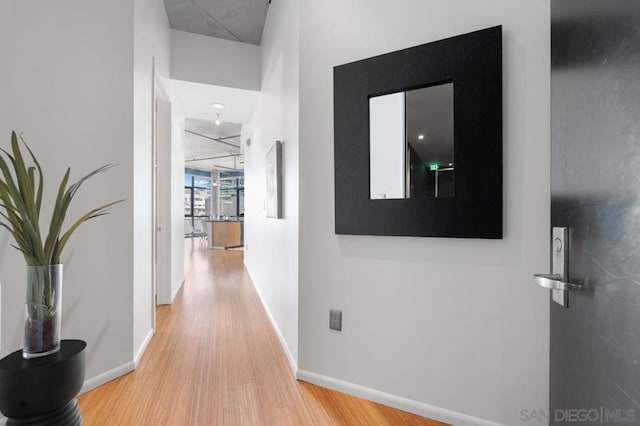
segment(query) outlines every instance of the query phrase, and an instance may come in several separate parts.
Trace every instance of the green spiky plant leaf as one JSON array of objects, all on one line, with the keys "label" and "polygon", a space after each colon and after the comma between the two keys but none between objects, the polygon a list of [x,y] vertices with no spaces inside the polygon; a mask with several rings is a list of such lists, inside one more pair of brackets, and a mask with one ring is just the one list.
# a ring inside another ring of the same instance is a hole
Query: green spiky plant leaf
[{"label": "green spiky plant leaf", "polygon": [[12,131],[11,140],[11,152],[0,148],[0,225],[11,233],[15,241],[14,247],[23,254],[27,265],[40,266],[59,264],[61,260],[61,254],[69,239],[79,226],[89,220],[108,214],[113,206],[125,200],[119,200],[105,204],[84,214],[65,230],[63,230],[66,215],[71,202],[83,183],[95,175],[110,170],[115,165],[107,164],[93,171],[69,186],[70,169],[67,170],[58,188],[47,235],[44,239],[40,227],[40,218],[43,195],[44,179],[42,169],[33,152],[23,140],[21,141],[34,165],[27,165],[16,134]]}]

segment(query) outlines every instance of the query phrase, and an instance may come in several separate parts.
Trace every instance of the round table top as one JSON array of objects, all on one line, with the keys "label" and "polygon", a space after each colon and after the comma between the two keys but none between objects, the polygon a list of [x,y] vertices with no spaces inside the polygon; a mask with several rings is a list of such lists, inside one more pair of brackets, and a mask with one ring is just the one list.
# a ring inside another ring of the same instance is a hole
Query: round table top
[{"label": "round table top", "polygon": [[0,370],[30,369],[53,364],[69,359],[86,349],[87,343],[81,340],[62,340],[60,346],[60,350],[53,354],[37,358],[28,359],[24,359],[22,355],[22,349],[16,351],[8,355],[0,360]]}]

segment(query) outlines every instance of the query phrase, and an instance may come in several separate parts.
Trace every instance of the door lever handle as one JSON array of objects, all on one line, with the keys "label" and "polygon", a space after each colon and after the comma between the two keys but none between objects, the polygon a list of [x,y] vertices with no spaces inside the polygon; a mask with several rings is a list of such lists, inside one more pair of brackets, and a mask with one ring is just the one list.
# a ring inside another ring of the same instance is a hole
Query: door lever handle
[{"label": "door lever handle", "polygon": [[584,285],[570,283],[561,281],[560,275],[556,274],[534,274],[534,283],[539,286],[547,289],[565,291],[580,291],[584,289]]}]

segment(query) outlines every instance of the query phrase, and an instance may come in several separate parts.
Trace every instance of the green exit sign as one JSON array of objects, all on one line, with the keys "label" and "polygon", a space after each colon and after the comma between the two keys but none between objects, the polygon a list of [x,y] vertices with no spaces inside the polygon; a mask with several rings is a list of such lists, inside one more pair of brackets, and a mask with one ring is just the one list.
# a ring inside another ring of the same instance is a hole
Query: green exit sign
[{"label": "green exit sign", "polygon": [[436,163],[432,164],[430,164],[429,167],[430,167],[430,171],[437,171],[439,169],[439,165]]}]

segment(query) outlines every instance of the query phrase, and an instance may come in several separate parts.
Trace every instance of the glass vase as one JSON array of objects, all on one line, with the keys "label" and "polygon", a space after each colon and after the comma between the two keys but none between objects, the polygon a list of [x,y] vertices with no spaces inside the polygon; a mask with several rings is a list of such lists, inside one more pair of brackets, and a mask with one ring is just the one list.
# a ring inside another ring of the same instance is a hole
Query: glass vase
[{"label": "glass vase", "polygon": [[49,355],[59,351],[60,347],[61,313],[61,303],[63,272],[63,264],[43,266],[27,266],[26,313],[23,350],[23,358],[28,359]]}]

